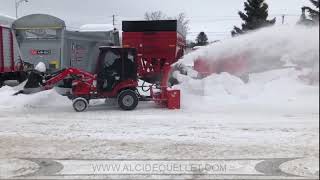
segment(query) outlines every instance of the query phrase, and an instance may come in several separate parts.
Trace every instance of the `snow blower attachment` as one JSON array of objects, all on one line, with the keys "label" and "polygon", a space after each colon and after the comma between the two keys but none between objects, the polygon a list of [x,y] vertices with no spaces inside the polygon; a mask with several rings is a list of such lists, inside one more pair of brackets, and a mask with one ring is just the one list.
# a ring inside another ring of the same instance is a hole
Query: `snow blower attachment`
[{"label": "snow blower attachment", "polygon": [[169,88],[169,83],[172,69],[171,65],[177,62],[184,54],[184,50],[186,46],[186,41],[185,39],[186,35],[181,25],[177,20],[163,20],[159,21],[122,21],[123,41],[123,46],[137,49],[137,57],[138,73],[139,79],[151,84],[155,84],[150,90],[150,95],[156,103],[164,105],[170,109],[180,109],[180,90],[173,90]]},{"label": "snow blower attachment", "polygon": [[152,86],[150,89],[150,94],[152,98],[153,96],[153,101],[154,101],[158,104],[166,106],[169,109],[180,109],[180,90],[176,90],[169,88],[169,83],[172,69],[170,65],[168,63],[163,69],[162,76],[163,74],[161,81],[159,89],[157,89],[161,91],[156,92]]}]

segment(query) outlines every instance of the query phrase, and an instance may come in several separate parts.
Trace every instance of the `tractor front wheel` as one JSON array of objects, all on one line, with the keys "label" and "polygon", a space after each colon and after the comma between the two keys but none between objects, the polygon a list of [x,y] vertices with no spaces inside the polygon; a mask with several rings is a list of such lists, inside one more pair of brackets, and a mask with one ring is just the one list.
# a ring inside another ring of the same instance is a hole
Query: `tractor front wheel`
[{"label": "tractor front wheel", "polygon": [[136,92],[132,90],[125,90],[121,92],[118,97],[118,103],[120,108],[127,111],[134,110],[137,106],[139,102],[139,100],[138,96]]},{"label": "tractor front wheel", "polygon": [[73,107],[76,112],[84,112],[88,107],[89,102],[85,99],[83,98],[77,98],[73,100]]}]

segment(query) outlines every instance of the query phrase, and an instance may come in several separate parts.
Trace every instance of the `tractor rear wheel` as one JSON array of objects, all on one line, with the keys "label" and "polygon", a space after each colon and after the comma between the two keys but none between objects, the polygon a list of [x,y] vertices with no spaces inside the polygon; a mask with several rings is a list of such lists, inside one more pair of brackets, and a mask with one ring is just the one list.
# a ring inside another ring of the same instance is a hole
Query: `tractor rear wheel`
[{"label": "tractor rear wheel", "polygon": [[83,112],[88,108],[88,104],[89,104],[87,100],[83,98],[77,98],[73,100],[73,107],[76,112]]},{"label": "tractor rear wheel", "polygon": [[137,106],[139,102],[139,100],[138,96],[136,92],[132,90],[125,90],[121,92],[118,97],[118,104],[120,108],[127,111],[134,110]]}]

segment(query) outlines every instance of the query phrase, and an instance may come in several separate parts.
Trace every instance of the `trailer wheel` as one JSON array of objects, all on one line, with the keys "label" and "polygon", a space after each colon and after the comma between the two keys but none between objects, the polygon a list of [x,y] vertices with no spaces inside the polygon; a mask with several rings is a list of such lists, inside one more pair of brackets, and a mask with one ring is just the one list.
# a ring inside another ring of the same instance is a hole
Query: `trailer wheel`
[{"label": "trailer wheel", "polygon": [[73,100],[73,107],[76,112],[83,112],[88,108],[88,104],[89,104],[87,100],[83,98],[77,98]]},{"label": "trailer wheel", "polygon": [[121,92],[118,97],[118,103],[120,108],[127,111],[132,110],[133,110],[137,107],[139,100],[138,96],[136,92],[132,90],[125,90]]}]

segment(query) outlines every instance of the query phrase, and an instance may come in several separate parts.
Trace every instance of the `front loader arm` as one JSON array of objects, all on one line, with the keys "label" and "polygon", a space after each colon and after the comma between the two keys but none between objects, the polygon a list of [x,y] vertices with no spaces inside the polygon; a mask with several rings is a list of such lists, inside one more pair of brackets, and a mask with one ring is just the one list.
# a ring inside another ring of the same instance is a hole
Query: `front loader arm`
[{"label": "front loader arm", "polygon": [[49,89],[53,88],[56,84],[62,80],[63,80],[69,77],[76,76],[78,79],[83,80],[94,80],[95,78],[96,77],[92,74],[85,71],[80,70],[76,68],[69,68],[62,71],[53,77],[46,81],[44,87],[46,88],[44,89]]}]

